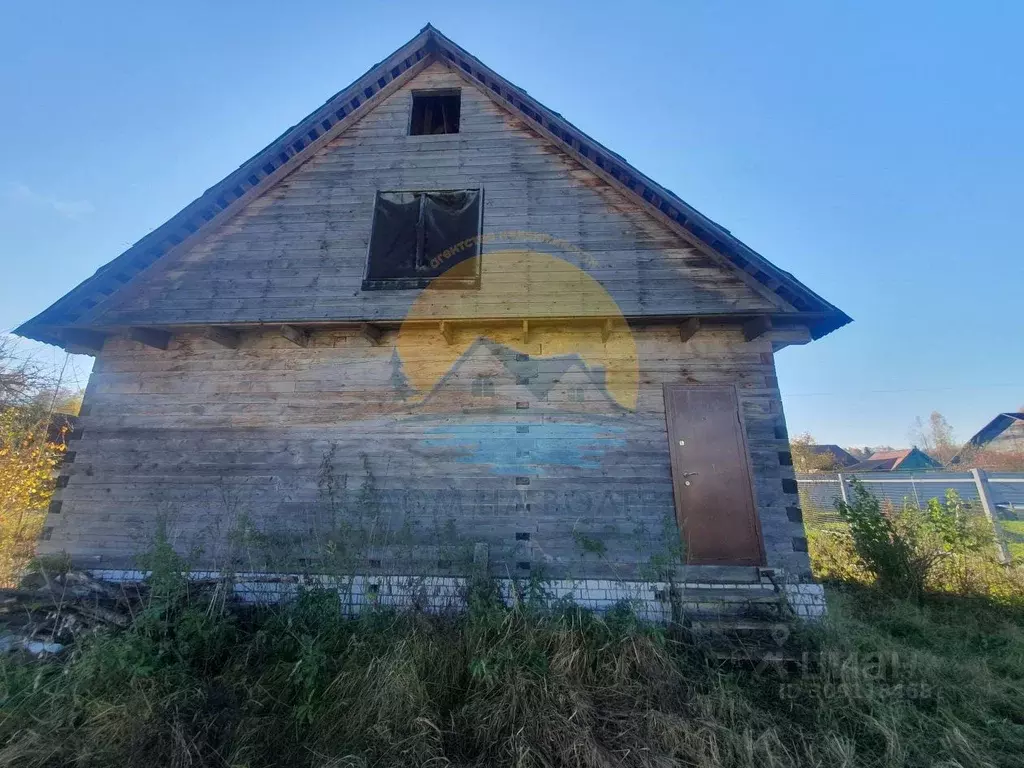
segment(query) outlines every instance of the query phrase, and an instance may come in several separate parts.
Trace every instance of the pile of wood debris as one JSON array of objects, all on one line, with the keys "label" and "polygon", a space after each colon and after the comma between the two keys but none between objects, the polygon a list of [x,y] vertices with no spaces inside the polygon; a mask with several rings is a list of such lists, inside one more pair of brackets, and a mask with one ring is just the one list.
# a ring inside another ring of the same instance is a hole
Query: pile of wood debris
[{"label": "pile of wood debris", "polygon": [[9,652],[23,649],[35,655],[60,653],[80,635],[101,627],[126,628],[148,603],[148,588],[140,583],[115,584],[98,580],[81,570],[55,574],[36,572],[25,577],[17,589],[0,589],[0,652]]}]

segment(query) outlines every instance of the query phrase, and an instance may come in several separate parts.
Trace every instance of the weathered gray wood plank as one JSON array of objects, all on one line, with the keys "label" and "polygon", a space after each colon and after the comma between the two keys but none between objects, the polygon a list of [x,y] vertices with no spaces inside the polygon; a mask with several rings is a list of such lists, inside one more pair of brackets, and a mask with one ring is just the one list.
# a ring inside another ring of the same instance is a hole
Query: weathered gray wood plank
[{"label": "weathered gray wood plank", "polygon": [[[537,250],[563,258],[597,278],[624,311],[633,314],[770,310],[773,306],[736,276],[718,267],[591,172],[579,167],[445,67],[436,64],[418,75],[330,143],[323,150],[216,232],[151,276],[152,285],[110,302],[97,320],[118,325],[170,325],[199,318],[211,324],[332,319],[368,320],[404,315],[414,294],[406,291],[360,291],[375,190],[484,187],[484,237],[522,230],[554,242],[495,240],[484,245],[484,254],[515,248]],[[461,133],[451,136],[406,136],[411,90],[426,87],[460,87],[463,94]],[[555,296],[575,313],[587,311],[580,284],[527,283],[529,310],[545,314]],[[489,271],[485,255],[483,279],[494,285],[521,286],[524,273],[508,261]],[[496,314],[514,314],[519,297],[493,306]]]}]

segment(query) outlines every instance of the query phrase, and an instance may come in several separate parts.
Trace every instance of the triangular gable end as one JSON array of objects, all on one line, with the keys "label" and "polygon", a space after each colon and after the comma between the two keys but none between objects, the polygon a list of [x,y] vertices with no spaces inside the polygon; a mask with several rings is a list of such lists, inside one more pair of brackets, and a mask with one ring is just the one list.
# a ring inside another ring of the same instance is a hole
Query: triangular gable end
[{"label": "triangular gable end", "polygon": [[[182,329],[199,323],[223,325],[286,322],[298,325],[369,320],[391,326],[406,320],[419,292],[360,290],[366,266],[366,246],[376,189],[481,188],[487,204],[483,219],[485,242],[480,286],[463,293],[443,292],[446,317],[517,317],[526,305],[533,319],[555,316],[578,318],[609,311],[593,292],[603,289],[623,314],[700,312],[706,317],[780,311],[780,306],[739,279],[732,269],[717,265],[617,189],[578,164],[562,148],[531,131],[522,119],[495,103],[477,83],[465,80],[445,61],[428,57],[426,66],[306,160],[302,166],[246,204],[233,218],[211,226],[201,241],[169,255],[81,318],[81,324],[117,333],[123,328],[155,327]],[[407,135],[413,94],[458,88],[464,125],[458,133],[424,138]]]},{"label": "triangular gable end", "polygon": [[637,171],[628,164],[488,68],[428,25],[419,35],[334,97],[162,226],[152,232],[39,315],[15,330],[21,335],[50,343],[63,344],[68,340],[59,329],[73,327],[88,328],[88,319],[106,301],[154,264],[186,250],[299,167],[435,60],[447,62],[454,71],[512,114],[521,117],[531,129],[603,179],[701,251],[727,267],[783,311],[799,315],[817,338],[851,321],[847,316],[705,217]]}]

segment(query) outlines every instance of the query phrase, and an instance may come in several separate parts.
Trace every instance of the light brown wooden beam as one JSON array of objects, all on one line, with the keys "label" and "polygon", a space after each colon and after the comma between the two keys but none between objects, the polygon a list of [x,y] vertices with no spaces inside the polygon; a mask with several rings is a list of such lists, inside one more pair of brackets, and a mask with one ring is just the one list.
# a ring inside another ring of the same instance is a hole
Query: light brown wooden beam
[{"label": "light brown wooden beam", "polygon": [[204,337],[226,348],[236,349],[240,346],[241,340],[240,334],[236,331],[227,328],[216,326],[211,326],[204,329],[203,334]]},{"label": "light brown wooden beam", "polygon": [[441,334],[449,346],[453,343],[453,330],[450,322],[442,321],[439,326]]},{"label": "light brown wooden beam", "polygon": [[371,344],[375,346],[379,345],[383,336],[383,330],[377,325],[369,323],[363,323],[360,327],[360,332],[362,336],[368,340]]},{"label": "light brown wooden beam", "polygon": [[286,339],[299,346],[304,347],[308,346],[310,339],[310,332],[306,329],[290,325],[281,325],[281,333]]},{"label": "light brown wooden beam", "polygon": [[685,343],[694,336],[700,328],[700,320],[697,318],[691,318],[680,324],[679,329],[680,340]]},{"label": "light brown wooden beam", "polygon": [[759,338],[772,329],[772,321],[770,317],[766,315],[756,317],[749,320],[743,324],[742,328],[745,340],[749,342]]},{"label": "light brown wooden beam", "polygon": [[[312,329],[359,330],[362,324],[368,322],[384,330],[394,330],[404,327],[436,327],[439,322],[458,324],[519,325],[523,317],[494,315],[485,317],[415,318],[398,317],[368,320],[353,318],[326,319],[322,318],[294,318],[257,321],[227,322],[213,321],[190,323],[176,322],[151,326],[177,334],[203,333],[205,328],[215,325],[221,328],[236,330],[256,330],[283,325]],[[695,319],[700,321],[702,327],[741,324],[752,318],[751,310],[743,312],[707,312],[682,315],[678,314],[570,315],[530,316],[529,320],[534,327],[563,324],[598,325],[607,321],[646,325],[679,325]],[[811,326],[819,320],[827,319],[828,315],[821,313],[765,313],[772,319],[775,328],[798,326]],[[75,330],[84,330],[101,335],[121,335],[127,333],[128,325],[98,324],[87,328],[67,327],[53,327],[53,333]]]},{"label": "light brown wooden beam", "polygon": [[66,329],[61,334],[67,345],[67,351],[76,354],[96,354],[101,351],[106,337],[105,334],[89,330],[71,329]]},{"label": "light brown wooden beam", "polygon": [[805,326],[794,326],[775,327],[768,333],[768,337],[772,343],[773,351],[777,351],[787,346],[794,345],[800,345],[810,343],[813,339],[810,330]]},{"label": "light brown wooden beam", "polygon": [[129,329],[128,336],[131,340],[135,341],[156,349],[166,350],[168,347],[173,334],[166,331],[150,328],[138,328],[134,327]]}]

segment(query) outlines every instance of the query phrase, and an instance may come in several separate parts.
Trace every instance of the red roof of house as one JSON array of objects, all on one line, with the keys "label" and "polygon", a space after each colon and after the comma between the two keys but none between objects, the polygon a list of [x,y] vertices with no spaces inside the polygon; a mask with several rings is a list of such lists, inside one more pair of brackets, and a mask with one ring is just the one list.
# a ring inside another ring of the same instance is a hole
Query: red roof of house
[{"label": "red roof of house", "polygon": [[904,450],[882,451],[873,453],[868,460],[881,460],[896,459],[903,460],[914,449],[902,449]]},{"label": "red roof of house", "polygon": [[900,465],[913,453],[918,452],[927,459],[930,464],[939,469],[941,465],[916,448],[898,450],[875,452],[866,460],[847,468],[853,472],[864,471],[894,471],[900,469]]}]

